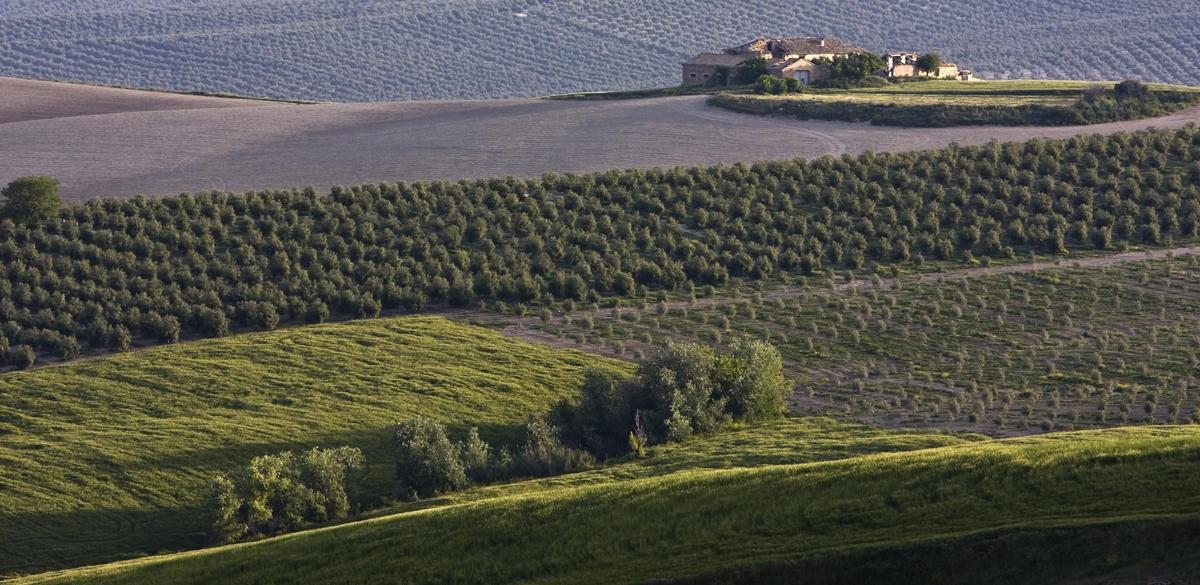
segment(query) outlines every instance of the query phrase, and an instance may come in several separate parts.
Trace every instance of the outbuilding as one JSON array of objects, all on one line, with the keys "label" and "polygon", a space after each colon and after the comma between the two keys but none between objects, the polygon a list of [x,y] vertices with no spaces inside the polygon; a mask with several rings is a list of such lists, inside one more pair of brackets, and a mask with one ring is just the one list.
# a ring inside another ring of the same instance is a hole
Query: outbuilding
[{"label": "outbuilding", "polygon": [[756,55],[746,54],[702,53],[683,64],[683,86],[726,86],[736,74],[738,66],[747,61],[756,57]]}]

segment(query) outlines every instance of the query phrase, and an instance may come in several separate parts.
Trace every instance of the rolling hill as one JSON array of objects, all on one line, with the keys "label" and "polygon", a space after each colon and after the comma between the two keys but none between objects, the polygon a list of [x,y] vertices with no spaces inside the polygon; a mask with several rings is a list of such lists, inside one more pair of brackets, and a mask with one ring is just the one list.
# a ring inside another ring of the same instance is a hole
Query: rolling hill
[{"label": "rolling hill", "polygon": [[0,75],[331,101],[359,101],[522,97],[563,92],[665,86],[678,82],[678,63],[697,52],[733,46],[760,35],[836,35],[873,50],[933,50],[992,78],[1018,77],[1108,79],[1134,76],[1155,81],[1199,84],[1200,34],[1193,24],[1200,16],[1196,3],[1175,0],[1062,2],[1040,0],[1016,3],[996,0],[956,0],[945,2],[858,0],[839,2],[764,0],[452,0],[444,2],[352,0],[9,0],[0,4]]},{"label": "rolling hill", "polygon": [[[1082,132],[1109,133],[1153,127],[1173,128],[1200,121],[1200,107],[1157,119],[1078,127],[898,129],[844,123],[769,119],[705,107],[704,96],[616,101],[507,101],[298,105],[199,97],[198,108],[163,109],[186,98],[129,91],[111,115],[80,115],[80,103],[95,103],[112,95],[115,90],[47,83],[38,92],[42,119],[0,123],[0,184],[22,175],[49,174],[62,180],[64,197],[75,202],[94,197],[156,195],[214,190],[231,191],[312,186],[322,190],[334,185],[403,180],[408,181],[509,176],[531,177],[550,172],[586,172],[612,169],[687,166],[847,154],[939,148],[952,143],[968,144],[1046,137],[1068,137]],[[0,120],[28,117],[29,107],[21,101],[0,103]],[[30,82],[0,78],[0,94],[30,91]]]},{"label": "rolling hill", "polygon": [[36,577],[24,583],[324,583],[507,583],[768,582],[790,582],[803,574],[806,583],[866,582],[891,583],[1051,583],[1133,569],[1196,576],[1194,539],[1200,528],[1199,430],[1164,426],[1156,429],[1094,431],[956,445],[901,453],[863,455],[835,461],[724,470],[689,470],[666,475],[578,485],[552,485],[460,504],[400,514],[266,541]]},{"label": "rolling hill", "polygon": [[203,522],[197,511],[210,476],[259,455],[296,447],[354,445],[363,449],[374,466],[368,488],[374,498],[389,493],[392,475],[388,462],[388,426],[417,414],[443,419],[459,432],[476,425],[485,437],[504,438],[514,434],[529,414],[542,411],[577,388],[581,369],[588,365],[625,369],[623,364],[588,355],[519,342],[490,331],[434,318],[401,318],[299,328],[166,347],[0,377],[0,574],[78,565],[156,551],[193,548],[204,543]]}]

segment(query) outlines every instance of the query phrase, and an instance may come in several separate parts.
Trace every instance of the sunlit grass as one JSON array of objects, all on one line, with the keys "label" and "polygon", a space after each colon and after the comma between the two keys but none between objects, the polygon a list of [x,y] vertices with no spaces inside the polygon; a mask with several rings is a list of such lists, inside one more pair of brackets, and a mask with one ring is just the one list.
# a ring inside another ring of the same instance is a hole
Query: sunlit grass
[{"label": "sunlit grass", "polygon": [[121,583],[172,582],[273,583],[506,582],[529,580],[560,583],[628,583],[809,558],[865,546],[906,546],[933,538],[956,538],[993,530],[1034,530],[1133,519],[1190,517],[1200,511],[1200,429],[1185,426],[1080,432],[1021,439],[962,444],[911,452],[867,455],[837,461],[728,470],[695,470],[593,485],[568,485],[393,516],[256,543],[48,576],[30,582]]},{"label": "sunlit grass", "polygon": [[493,332],[436,318],[399,318],[297,328],[170,346],[88,362],[0,376],[0,574],[76,565],[165,550],[178,550],[203,545],[203,523],[197,509],[211,474],[237,466],[253,456],[295,447],[349,445],[362,447],[373,464],[367,492],[374,498],[388,494],[393,483],[386,429],[397,420],[419,414],[447,421],[454,432],[476,425],[488,440],[512,440],[527,417],[576,392],[583,368],[589,364],[629,371],[628,365],[580,353],[524,343]]}]

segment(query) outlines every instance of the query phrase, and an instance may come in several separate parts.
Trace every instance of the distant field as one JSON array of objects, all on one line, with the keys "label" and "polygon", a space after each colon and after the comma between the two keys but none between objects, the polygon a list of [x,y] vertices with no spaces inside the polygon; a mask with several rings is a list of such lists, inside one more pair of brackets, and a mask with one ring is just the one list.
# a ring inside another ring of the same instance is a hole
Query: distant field
[{"label": "distant field", "polygon": [[934,51],[989,78],[1140,79],[1199,84],[1200,6],[1180,0],[1091,0],[1087,2],[966,0],[925,3],[857,0],[839,2],[756,0],[737,2],[709,0],[392,0],[8,0],[0,4],[0,75],[327,101],[357,101],[527,97],[570,92],[660,87],[679,83],[680,63],[696,53],[734,46],[761,35],[835,35],[874,51],[903,50]]},{"label": "distant field", "polygon": [[581,369],[590,364],[626,371],[628,366],[597,357],[524,343],[489,331],[433,318],[402,318],[309,327],[178,345],[26,373],[8,373],[0,377],[0,575],[77,565],[203,545],[204,525],[197,509],[212,473],[233,468],[254,456],[296,447],[351,445],[363,448],[373,466],[368,491],[374,497],[389,494],[392,479],[387,434],[391,423],[418,414],[445,420],[457,433],[475,425],[486,438],[510,440],[528,417],[577,390]]},{"label": "distant field", "polygon": [[[399,577],[410,583],[480,582],[631,583],[664,578],[700,582],[784,582],[798,570],[812,582],[935,582],[955,583],[1059,582],[1144,565],[1157,571],[1194,569],[1196,554],[1188,540],[1200,526],[1200,429],[1164,427],[1067,434],[1028,439],[973,443],[901,453],[866,455],[831,462],[725,470],[690,470],[662,476],[588,485],[545,485],[522,494],[409,513],[250,544],[30,578],[26,583],[325,583],[392,583]],[[981,555],[1001,562],[979,564]]]},{"label": "distant field", "polygon": [[[535,101],[292,105],[233,100],[234,107],[76,116],[80,106],[113,90],[45,83],[41,108],[50,110],[45,119],[0,125],[0,185],[21,175],[50,174],[62,180],[64,197],[76,202],[95,197],[151,196],[214,190],[235,191],[313,186],[322,191],[339,184],[515,176],[534,177],[547,173],[607,171],[611,169],[688,166],[875,152],[895,152],[939,148],[955,142],[966,144],[1072,136],[1082,131],[1108,134],[1151,127],[1174,128],[1200,121],[1200,108],[1163,118],[1079,128],[998,128],[897,130],[833,122],[762,119],[705,106],[703,96],[611,101]],[[0,99],[0,118],[18,119],[29,110]],[[0,78],[0,96],[26,83]]]}]

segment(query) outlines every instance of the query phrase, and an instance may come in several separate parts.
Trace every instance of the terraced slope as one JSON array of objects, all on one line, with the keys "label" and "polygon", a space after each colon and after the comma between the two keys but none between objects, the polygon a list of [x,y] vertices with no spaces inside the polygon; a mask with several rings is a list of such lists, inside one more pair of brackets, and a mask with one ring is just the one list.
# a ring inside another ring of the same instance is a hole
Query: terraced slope
[{"label": "terraced slope", "polygon": [[[1082,132],[1111,133],[1152,127],[1173,128],[1200,121],[1200,108],[1163,118],[1085,127],[898,129],[833,122],[805,122],[770,119],[706,107],[703,96],[688,97],[621,101],[500,101],[478,102],[287,105],[135,112],[0,124],[0,184],[27,174],[50,174],[62,180],[64,197],[77,201],[93,197],[158,195],[211,190],[234,191],[311,186],[324,190],[336,184],[541,175],[548,172],[599,171],[620,168],[689,166],[860,153],[864,151],[904,151],[939,148],[951,143],[978,144],[992,140],[1015,141],[1038,137],[1068,137]],[[0,100],[0,118],[9,115],[12,106]],[[10,82],[0,79],[0,96]]]},{"label": "terraced slope", "polygon": [[203,545],[203,524],[197,509],[212,473],[230,469],[254,456],[295,447],[349,445],[362,447],[373,466],[367,491],[376,496],[390,493],[392,475],[387,438],[389,424],[418,413],[448,421],[454,430],[477,425],[486,439],[510,439],[530,413],[540,412],[577,389],[581,369],[590,364],[625,369],[625,364],[516,341],[492,332],[435,318],[403,318],[307,327],[165,347],[66,366],[0,375],[0,575],[83,564]]},{"label": "terraced slope", "polygon": [[[1084,432],[953,446],[904,453],[869,455],[831,462],[716,471],[693,471],[591,486],[550,487],[529,493],[404,514],[250,544],[74,571],[25,581],[101,584],[160,582],[185,583],[393,583],[489,582],[628,583],[693,576],[696,582],[785,581],[803,573],[808,582],[1056,582],[1124,570],[1193,571],[1196,554],[1190,543],[1200,529],[1200,429],[1164,427]],[[998,551],[1003,562],[980,564],[979,557]]]},{"label": "terraced slope", "polygon": [[942,2],[746,0],[391,0],[8,0],[0,4],[0,74],[114,84],[335,101],[521,97],[571,91],[657,87],[677,83],[680,62],[698,52],[737,45],[759,35],[833,35],[848,38],[871,50],[932,50],[988,76],[1099,79],[1135,76],[1157,81],[1200,83],[1194,63],[1200,60],[1200,7],[1184,0],[1058,2],[1053,0],[950,0]]}]

